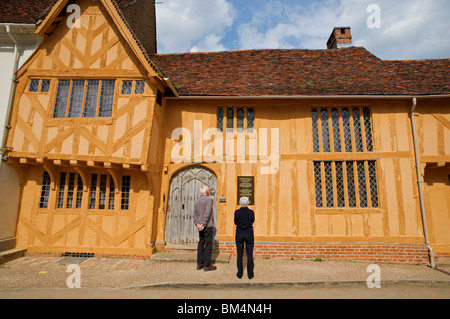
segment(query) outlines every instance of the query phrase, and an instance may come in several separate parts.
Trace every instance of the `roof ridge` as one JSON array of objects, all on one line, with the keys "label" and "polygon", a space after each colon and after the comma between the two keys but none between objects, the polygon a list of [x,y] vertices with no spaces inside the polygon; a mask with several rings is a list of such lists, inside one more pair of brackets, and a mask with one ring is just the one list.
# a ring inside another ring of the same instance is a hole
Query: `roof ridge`
[{"label": "roof ridge", "polygon": [[301,52],[299,51],[312,52],[344,52],[345,50],[356,49],[361,49],[369,53],[378,59],[380,59],[374,55],[362,46],[354,46],[345,48],[337,49],[319,49],[297,48],[274,48],[242,49],[230,50],[212,51],[190,52],[183,52],[163,53],[151,54],[156,56],[187,55],[206,55],[235,53],[256,52],[269,52],[296,51]]}]

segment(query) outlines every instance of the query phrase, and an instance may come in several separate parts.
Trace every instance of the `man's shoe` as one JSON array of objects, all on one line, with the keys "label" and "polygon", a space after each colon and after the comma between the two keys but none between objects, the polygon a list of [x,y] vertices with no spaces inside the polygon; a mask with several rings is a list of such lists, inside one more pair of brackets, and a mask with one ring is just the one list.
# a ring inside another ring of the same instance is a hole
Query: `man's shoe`
[{"label": "man's shoe", "polygon": [[208,266],[203,268],[204,271],[213,271],[217,269],[217,267],[211,264]]},{"label": "man's shoe", "polygon": [[202,264],[198,265],[197,266],[197,270],[200,270],[204,268],[204,265]]}]

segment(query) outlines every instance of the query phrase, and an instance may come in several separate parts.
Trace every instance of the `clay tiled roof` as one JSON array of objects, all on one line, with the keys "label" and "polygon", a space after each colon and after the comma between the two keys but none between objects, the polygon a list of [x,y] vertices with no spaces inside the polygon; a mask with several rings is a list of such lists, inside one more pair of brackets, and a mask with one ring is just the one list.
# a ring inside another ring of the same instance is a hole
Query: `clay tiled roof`
[{"label": "clay tiled roof", "polygon": [[30,24],[35,24],[48,9],[53,6],[55,0],[0,0],[0,23],[7,23]]},{"label": "clay tiled roof", "polygon": [[416,60],[394,61],[385,61],[384,63],[386,67],[396,73],[400,77],[401,81],[399,81],[398,86],[405,87],[410,95],[435,94],[435,95],[446,94],[450,94],[450,59],[432,59],[428,60]]},{"label": "clay tiled roof", "polygon": [[450,94],[450,59],[409,61],[382,61],[362,47],[351,47],[341,49],[327,50],[306,50],[302,49],[274,50],[269,49],[263,50],[233,51],[202,53],[166,54],[152,56],[164,74],[169,77],[182,96],[281,96],[310,95],[398,95],[421,94]]},{"label": "clay tiled roof", "polygon": [[[0,0],[0,23],[8,23],[31,24],[35,24],[39,19],[43,18],[58,0]],[[126,7],[133,3],[136,0],[114,0],[120,8]]]},{"label": "clay tiled roof", "polygon": [[[0,0],[0,23],[36,24],[40,19],[44,19],[58,1],[59,0]],[[160,72],[149,56],[147,48],[143,45],[131,26],[129,19],[121,9],[127,8],[134,4],[136,0],[111,0],[112,3],[128,29],[147,60],[154,70],[158,73]],[[138,22],[134,27],[141,27]],[[144,0],[148,2],[153,0]]]}]

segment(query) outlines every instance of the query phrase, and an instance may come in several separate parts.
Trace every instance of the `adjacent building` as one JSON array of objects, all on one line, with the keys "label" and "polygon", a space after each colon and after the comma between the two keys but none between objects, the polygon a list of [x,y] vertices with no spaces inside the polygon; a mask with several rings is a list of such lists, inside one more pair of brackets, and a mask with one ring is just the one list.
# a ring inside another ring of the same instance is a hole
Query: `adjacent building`
[{"label": "adjacent building", "polygon": [[[0,13],[0,68],[2,72],[0,76],[0,136],[1,140],[0,151],[0,158],[2,158],[8,149],[6,146],[6,137],[11,127],[10,118],[14,91],[16,82],[15,75],[17,71],[29,57],[41,42],[42,37],[34,33],[36,27],[35,23],[40,17],[42,12],[47,8],[51,1],[33,1],[25,0],[20,3],[24,5],[18,9],[15,3],[10,1],[3,3]],[[0,251],[8,250],[15,247],[16,243],[15,239],[15,235],[17,224],[17,215],[19,206],[21,190],[19,176],[15,170],[10,166],[4,165],[4,161],[0,161],[0,201],[1,205],[0,216]]]}]

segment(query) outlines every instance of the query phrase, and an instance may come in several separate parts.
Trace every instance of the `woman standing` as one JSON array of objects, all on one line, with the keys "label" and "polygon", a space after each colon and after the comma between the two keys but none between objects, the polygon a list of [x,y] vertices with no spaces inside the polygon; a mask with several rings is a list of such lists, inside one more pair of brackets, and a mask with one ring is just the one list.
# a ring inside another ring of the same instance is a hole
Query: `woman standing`
[{"label": "woman standing", "polygon": [[253,224],[255,219],[254,212],[247,207],[249,203],[249,199],[246,197],[241,197],[239,201],[241,208],[235,211],[234,219],[236,227],[236,237],[237,259],[237,267],[238,269],[237,276],[240,280],[243,275],[243,261],[244,243],[246,248],[247,260],[247,270],[248,278],[251,279],[254,277],[254,272],[253,253],[254,241]]}]

